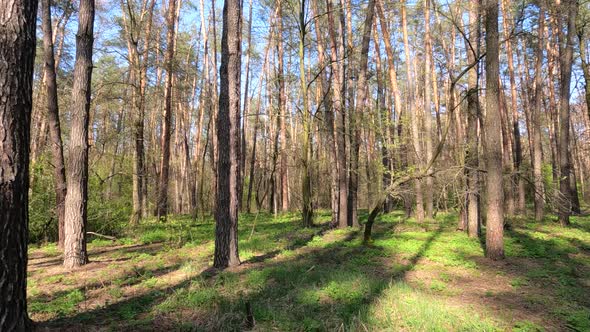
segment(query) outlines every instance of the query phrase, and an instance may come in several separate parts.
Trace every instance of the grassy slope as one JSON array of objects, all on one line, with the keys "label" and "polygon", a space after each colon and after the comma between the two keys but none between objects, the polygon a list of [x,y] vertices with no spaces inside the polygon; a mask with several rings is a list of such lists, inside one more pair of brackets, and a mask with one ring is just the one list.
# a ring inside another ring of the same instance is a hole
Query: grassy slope
[{"label": "grassy slope", "polygon": [[235,269],[219,272],[210,270],[214,227],[211,220],[196,222],[179,217],[166,224],[148,222],[129,232],[129,237],[115,242],[96,240],[90,244],[91,264],[75,272],[64,273],[58,251],[52,245],[31,250],[29,268],[29,312],[42,327],[61,331],[107,327],[112,330],[240,330],[245,328],[247,302],[251,305],[258,330],[337,330],[480,331],[590,330],[590,218],[575,218],[571,228],[565,229],[550,221],[538,224],[516,219],[506,238],[507,261],[491,262],[484,259],[480,242],[454,230],[456,216],[440,214],[435,222],[420,224],[402,220],[400,214],[393,213],[382,217],[375,227],[375,239],[371,246],[363,246],[354,230],[326,230],[327,214],[319,214],[320,227],[302,230],[297,224],[298,214],[289,214],[274,218],[266,214],[240,216],[240,256],[245,263]]}]

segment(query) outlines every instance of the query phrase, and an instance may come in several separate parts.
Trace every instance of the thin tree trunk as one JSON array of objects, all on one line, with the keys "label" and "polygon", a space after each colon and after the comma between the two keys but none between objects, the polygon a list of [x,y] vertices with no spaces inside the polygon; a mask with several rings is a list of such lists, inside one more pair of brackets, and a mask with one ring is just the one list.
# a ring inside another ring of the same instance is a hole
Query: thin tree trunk
[{"label": "thin tree trunk", "polygon": [[[412,146],[412,154],[415,165],[418,169],[421,169],[423,164],[422,160],[423,158],[422,145],[420,141],[418,109],[415,106],[415,93],[414,82],[415,76],[411,67],[411,61],[412,57],[410,53],[407,27],[406,10],[407,3],[404,0],[401,5],[401,13],[403,37],[404,49],[405,55],[407,92],[406,90],[408,109],[410,114]],[[416,222],[422,222],[424,218],[424,197],[422,189],[422,179],[416,179],[414,182],[416,208],[415,213]]]},{"label": "thin tree trunk", "polygon": [[56,209],[58,220],[58,248],[63,249],[64,243],[64,232],[65,198],[67,190],[65,172],[65,168],[59,115],[57,89],[55,60],[54,57],[53,35],[51,21],[51,0],[43,0],[41,5],[42,13],[43,42],[44,52],[44,74],[46,78],[47,115],[49,124],[49,131],[51,139],[51,143],[53,159],[56,202]]},{"label": "thin tree trunk", "polygon": [[[388,73],[394,105],[394,109],[397,114],[398,120],[397,130],[400,147],[399,152],[400,156],[399,160],[402,167],[407,166],[407,145],[405,139],[403,138],[404,126],[407,122],[407,112],[403,112],[401,96],[398,84],[394,53],[390,35],[383,9],[382,0],[376,0],[376,11],[378,15],[385,47],[388,66]],[[391,174],[394,168],[394,161],[390,147],[385,147],[382,152],[383,165],[385,169],[384,182],[384,187],[389,187],[391,180]],[[388,113],[381,110],[382,116],[382,128],[384,145],[389,146],[393,146],[393,139],[390,128],[391,126],[393,130],[396,126],[390,125],[390,117]],[[407,215],[411,213],[411,201],[406,193],[403,196],[405,210]],[[384,210],[389,213],[391,203],[390,199],[386,199]],[[386,108],[385,101],[385,94],[381,94],[382,99],[378,100],[382,108]],[[376,46],[379,40],[375,38]]]},{"label": "thin tree trunk", "polygon": [[350,120],[351,144],[350,149],[351,159],[349,185],[349,220],[348,224],[354,227],[358,227],[359,223],[357,214],[358,202],[359,162],[360,123],[359,119],[365,113],[367,101],[367,87],[368,57],[374,16],[375,0],[370,0],[366,10],[366,17],[364,23],[359,62],[359,67],[355,108],[351,107]]},{"label": "thin tree trunk", "polygon": [[[433,155],[432,136],[432,114],[431,95],[432,77],[431,73],[432,51],[432,44],[430,30],[430,0],[424,0],[425,38],[425,53],[424,76],[425,80],[424,95],[424,116],[425,134],[426,156],[426,160],[431,160]],[[426,187],[425,200],[425,217],[429,219],[433,218],[433,202],[434,184],[433,177],[427,177],[425,180]]]},{"label": "thin tree trunk", "polygon": [[545,16],[544,7],[541,0],[541,5],[539,10],[538,25],[538,42],[536,52],[535,72],[534,91],[534,101],[535,105],[532,110],[531,119],[533,130],[533,157],[532,161],[533,171],[534,195],[535,219],[540,222],[544,216],[544,187],[542,171],[542,149],[541,126],[541,115],[543,100],[542,92],[543,88],[542,75],[543,56],[544,40],[544,26]]},{"label": "thin tree trunk", "polygon": [[346,119],[344,102],[342,101],[344,85],[344,74],[343,61],[339,57],[344,57],[344,47],[342,38],[343,32],[341,21],[338,16],[334,17],[339,11],[334,10],[334,6],[338,3],[331,3],[335,0],[326,0],[327,5],[329,34],[330,34],[331,62],[333,77],[332,90],[333,106],[335,117],[335,127],[336,147],[338,170],[338,189],[339,194],[338,201],[338,227],[343,228],[348,226],[347,214],[348,208],[348,186],[347,169],[346,146],[346,128],[345,123]]},{"label": "thin tree trunk", "polygon": [[579,42],[581,65],[583,72],[585,83],[584,87],[585,89],[585,99],[587,107],[586,108],[588,119],[590,119],[590,65],[587,53],[588,42],[588,38],[585,31],[585,26],[588,22],[583,22],[583,20],[577,20],[577,34]]},{"label": "thin tree trunk", "polygon": [[[467,179],[466,208],[467,216],[466,220],[468,233],[470,237],[478,237],[480,234],[481,223],[480,212],[480,190],[479,167],[479,140],[478,129],[480,125],[479,84],[479,66],[477,65],[469,70],[468,75],[467,109],[468,115],[467,146],[465,160]],[[469,12],[469,38],[470,42],[466,43],[468,62],[472,64],[479,55],[480,36],[479,31],[479,0],[471,0]]]},{"label": "thin tree trunk", "polygon": [[[310,159],[312,154],[311,139],[311,113],[309,109],[308,91],[305,73],[305,52],[306,24],[305,17],[306,7],[306,0],[300,0],[299,23],[299,73],[302,92],[302,101],[303,105],[302,118],[302,163],[303,167],[302,172],[302,222],[305,227],[309,227],[313,225],[313,215],[311,173]],[[340,204],[340,210],[344,206]],[[286,190],[283,194],[287,194]],[[282,37],[279,34],[279,39]],[[343,184],[339,182],[340,186]]]},{"label": "thin tree trunk", "polygon": [[[325,72],[320,75],[320,93],[324,98],[324,105],[323,110],[325,131],[324,131],[326,144],[329,154],[329,158],[332,164],[330,171],[330,188],[331,200],[332,224],[336,225],[338,222],[339,209],[338,202],[339,193],[337,189],[338,185],[338,169],[335,137],[334,122],[334,115],[332,110],[331,95],[331,91],[328,84]],[[318,60],[320,64],[327,65],[327,60],[325,54],[323,32],[317,7],[317,1],[311,1],[312,14],[314,17],[315,28],[317,43]]]},{"label": "thin tree trunk", "polygon": [[[570,224],[569,217],[572,211],[572,191],[570,179],[572,175],[572,166],[569,146],[570,136],[570,87],[573,56],[573,47],[575,32],[575,25],[577,13],[577,4],[575,0],[563,0],[560,6],[560,10],[559,15],[564,15],[567,20],[567,35],[560,29],[559,57],[560,61],[560,102],[559,117],[560,121],[559,142],[559,152],[560,174],[559,178],[561,199],[559,205],[558,217],[562,226],[566,226]],[[560,17],[560,23],[565,19]]]},{"label": "thin tree trunk", "polygon": [[173,67],[175,33],[176,11],[176,0],[169,0],[167,18],[167,46],[165,63],[166,71],[165,106],[162,130],[161,147],[162,158],[160,165],[160,173],[157,203],[157,219],[166,220],[168,211],[168,196],[169,178],[170,156],[171,123],[172,117],[172,103]]},{"label": "thin tree trunk", "polygon": [[94,0],[81,0],[78,17],[79,23],[76,41],[76,58],[74,70],[72,94],[71,123],[67,185],[67,193],[65,203],[65,217],[64,268],[69,269],[74,269],[88,262],[86,242],[87,205],[88,195],[88,133],[91,90],[93,35],[95,8]]},{"label": "thin tree trunk", "polygon": [[[281,211],[287,211],[289,207],[288,196],[287,157],[287,132],[286,127],[287,101],[285,81],[284,61],[283,60],[284,55],[283,44],[283,22],[282,18],[283,14],[282,7],[282,1],[278,0],[277,3],[278,10],[277,21],[277,56],[278,62],[277,67],[278,73],[279,109],[277,122],[278,124],[280,148],[280,165],[279,169],[280,177],[280,185]],[[303,4],[305,0],[300,0]]]},{"label": "thin tree trunk", "polygon": [[503,21],[504,35],[506,47],[506,54],[508,66],[508,71],[510,83],[511,102],[512,122],[513,146],[513,158],[515,175],[513,176],[513,180],[516,184],[517,189],[516,212],[519,213],[524,213],[526,209],[525,204],[525,182],[521,167],[523,158],[522,155],[522,146],[520,134],[516,84],[515,77],[512,43],[510,36],[510,32],[512,28],[510,25],[510,15],[508,5],[509,4],[508,0],[501,0],[501,6],[502,12],[505,18]]},{"label": "thin tree trunk", "polygon": [[[245,177],[245,167],[247,151],[247,132],[250,119],[250,105],[251,101],[249,98],[250,70],[250,66],[252,30],[252,20],[253,4],[251,0],[249,2],[248,28],[247,41],[247,46],[245,66],[246,70],[244,93],[243,120],[243,124],[241,146],[240,172],[241,173],[240,180],[242,181]],[[243,200],[243,182],[241,182],[239,187],[240,189],[239,199],[240,210],[242,210]]]}]

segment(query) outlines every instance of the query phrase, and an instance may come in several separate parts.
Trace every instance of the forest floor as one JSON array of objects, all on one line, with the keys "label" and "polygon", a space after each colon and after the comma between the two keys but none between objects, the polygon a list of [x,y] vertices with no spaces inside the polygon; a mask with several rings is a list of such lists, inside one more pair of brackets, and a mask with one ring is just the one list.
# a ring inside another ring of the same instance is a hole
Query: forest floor
[{"label": "forest floor", "polygon": [[[327,330],[352,331],[590,331],[590,217],[573,217],[571,228],[561,228],[551,217],[539,224],[525,218],[511,219],[505,240],[507,258],[503,262],[485,260],[481,242],[455,230],[457,215],[439,213],[435,221],[419,224],[403,218],[401,212],[394,212],[380,217],[374,226],[374,242],[368,246],[362,245],[359,232],[352,229],[328,230],[328,213],[320,212],[316,219],[318,226],[306,229],[298,226],[299,215],[248,214],[240,216],[239,248],[243,265],[220,272],[211,269],[212,262],[214,225],[211,219],[195,221],[188,217],[170,217],[166,224],[148,220],[117,241],[94,240],[88,245],[91,263],[73,272],[63,271],[61,254],[53,244],[30,249],[28,280],[29,312],[39,331],[216,331],[247,330],[247,307],[251,308],[257,331],[316,331]],[[360,220],[367,220],[364,212]]]}]

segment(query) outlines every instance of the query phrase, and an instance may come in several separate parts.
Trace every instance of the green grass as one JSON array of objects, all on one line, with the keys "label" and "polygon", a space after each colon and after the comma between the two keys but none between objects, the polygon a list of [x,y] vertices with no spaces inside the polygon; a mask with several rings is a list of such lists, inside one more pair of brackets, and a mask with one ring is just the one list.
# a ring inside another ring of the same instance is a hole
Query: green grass
[{"label": "green grass", "polygon": [[85,300],[85,296],[83,291],[77,289],[72,291],[59,294],[51,298],[35,298],[27,304],[31,313],[41,313],[48,314],[51,316],[61,317],[75,312],[79,303]]},{"label": "green grass", "polygon": [[[246,263],[240,268],[214,272],[204,270],[212,263],[214,223],[210,217],[196,221],[189,217],[172,217],[165,223],[148,220],[133,229],[119,243],[129,247],[101,254],[109,264],[93,273],[95,292],[103,292],[109,301],[97,307],[86,309],[79,305],[92,293],[82,291],[79,284],[64,287],[69,290],[43,297],[44,286],[56,287],[68,280],[76,280],[74,275],[58,275],[44,278],[36,271],[29,283],[32,314],[47,314],[49,322],[57,327],[78,323],[105,326],[114,330],[149,330],[155,321],[173,330],[213,330],[233,331],[245,329],[246,303],[253,310],[257,330],[302,331],[342,330],[347,331],[407,330],[412,331],[542,331],[546,322],[561,329],[590,330],[588,283],[590,275],[590,217],[573,217],[571,228],[563,228],[549,218],[538,224],[525,217],[513,218],[514,226],[505,235],[507,264],[494,265],[485,259],[482,242],[455,230],[456,214],[439,213],[436,220],[421,224],[403,218],[403,213],[396,211],[379,217],[374,230],[374,242],[363,246],[359,233],[355,229],[328,230],[329,213],[320,211],[317,216],[318,227],[301,228],[299,214],[293,213],[275,216],[265,213],[240,215],[239,240],[240,259]],[[111,247],[113,242],[95,241],[91,251]],[[521,310],[522,321],[515,319],[512,310]],[[50,255],[52,249],[37,249]],[[471,296],[470,302],[463,301],[463,296]],[[366,219],[366,211],[360,211],[361,218]],[[509,300],[518,301],[515,309]]]}]

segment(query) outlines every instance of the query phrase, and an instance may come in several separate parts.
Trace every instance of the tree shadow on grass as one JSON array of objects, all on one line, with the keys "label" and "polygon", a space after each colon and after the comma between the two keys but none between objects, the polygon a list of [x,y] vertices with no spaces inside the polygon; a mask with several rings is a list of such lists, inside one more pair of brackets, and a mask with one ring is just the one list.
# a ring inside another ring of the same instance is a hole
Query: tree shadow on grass
[{"label": "tree shadow on grass", "polygon": [[[251,261],[236,271],[218,271],[212,274],[207,270],[197,276],[163,289],[159,289],[71,317],[60,319],[40,325],[39,330],[77,331],[109,326],[115,330],[236,330],[245,330],[247,314],[244,306],[247,302],[260,329],[271,328],[282,330],[312,330],[335,329],[352,324],[357,320],[366,320],[371,305],[394,280],[401,280],[421,259],[443,230],[439,229],[431,234],[404,266],[383,264],[383,258],[387,256],[383,248],[376,246],[364,246],[354,239],[356,234],[351,232],[339,240],[328,244],[306,248],[303,252],[272,260],[276,255],[269,255]],[[306,244],[299,243],[296,248],[302,248],[312,240],[311,236]],[[164,301],[174,304],[162,307]]]},{"label": "tree shadow on grass", "polygon": [[505,277],[510,285],[495,285],[501,290],[497,292],[487,291],[485,297],[482,301],[499,311],[509,312],[511,317],[517,317],[536,320],[541,326],[545,326],[549,329],[564,330],[590,330],[590,289],[588,282],[590,267],[587,253],[583,253],[584,249],[579,247],[579,243],[573,242],[557,237],[550,237],[544,238],[534,237],[524,229],[515,228],[505,231],[507,259],[495,262],[484,258],[473,258],[477,265],[479,270]]}]

